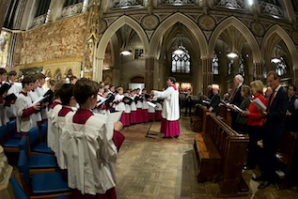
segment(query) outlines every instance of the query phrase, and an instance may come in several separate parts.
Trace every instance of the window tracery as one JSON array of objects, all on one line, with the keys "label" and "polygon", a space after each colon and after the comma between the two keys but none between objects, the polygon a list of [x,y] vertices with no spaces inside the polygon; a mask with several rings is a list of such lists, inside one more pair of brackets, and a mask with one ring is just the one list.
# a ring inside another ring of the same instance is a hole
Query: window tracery
[{"label": "window tracery", "polygon": [[190,56],[187,51],[185,53],[181,54],[175,54],[173,51],[172,56],[172,67],[171,72],[176,73],[190,73]]}]

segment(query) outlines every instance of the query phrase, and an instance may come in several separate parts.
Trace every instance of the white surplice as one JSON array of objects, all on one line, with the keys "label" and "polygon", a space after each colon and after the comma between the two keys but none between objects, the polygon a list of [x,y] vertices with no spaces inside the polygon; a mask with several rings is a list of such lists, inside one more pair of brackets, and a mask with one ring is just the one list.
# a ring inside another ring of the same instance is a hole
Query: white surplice
[{"label": "white surplice", "polygon": [[160,98],[164,99],[162,113],[162,117],[169,121],[175,121],[179,119],[180,118],[179,99],[179,94],[178,90],[171,86],[170,86],[164,91],[154,91],[154,99]]}]

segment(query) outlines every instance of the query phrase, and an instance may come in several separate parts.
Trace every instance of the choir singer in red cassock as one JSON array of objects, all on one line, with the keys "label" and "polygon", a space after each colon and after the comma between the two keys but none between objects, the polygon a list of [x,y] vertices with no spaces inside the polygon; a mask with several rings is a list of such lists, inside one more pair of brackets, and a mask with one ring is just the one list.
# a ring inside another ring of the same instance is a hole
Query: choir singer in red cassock
[{"label": "choir singer in red cassock", "polygon": [[159,91],[153,91],[154,97],[155,99],[160,98],[164,99],[163,105],[162,116],[163,120],[162,118],[160,133],[164,134],[164,138],[178,138],[180,134],[179,117],[180,119],[179,98],[179,92],[176,86],[175,87],[176,79],[173,77],[169,77],[167,81],[168,86],[166,90],[161,92]]}]

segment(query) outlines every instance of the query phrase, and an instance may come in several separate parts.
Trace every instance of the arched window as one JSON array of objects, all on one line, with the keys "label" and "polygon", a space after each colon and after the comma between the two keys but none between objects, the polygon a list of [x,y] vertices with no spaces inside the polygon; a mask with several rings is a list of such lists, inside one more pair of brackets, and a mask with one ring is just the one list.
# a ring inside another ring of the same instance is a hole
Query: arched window
[{"label": "arched window", "polygon": [[51,0],[38,0],[37,3],[37,9],[35,14],[35,18],[36,17],[43,15],[47,13],[50,6]]},{"label": "arched window", "polygon": [[175,50],[172,54],[172,67],[171,72],[176,73],[190,73],[190,54],[189,56],[187,49],[186,51],[184,47],[184,52],[182,53],[175,53]]}]

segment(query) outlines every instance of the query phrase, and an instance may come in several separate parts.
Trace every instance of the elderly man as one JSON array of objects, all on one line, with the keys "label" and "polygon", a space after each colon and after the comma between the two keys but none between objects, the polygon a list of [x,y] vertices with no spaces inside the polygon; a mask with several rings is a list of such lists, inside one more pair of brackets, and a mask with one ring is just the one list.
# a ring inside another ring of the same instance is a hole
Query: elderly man
[{"label": "elderly man", "polygon": [[[231,96],[229,102],[230,100],[230,104],[234,104],[239,107],[242,102],[243,98],[241,95],[241,91],[242,85],[244,81],[244,77],[243,79],[242,75],[239,74],[234,77],[234,84],[235,88],[234,91]],[[236,121],[238,114],[237,112],[231,112],[232,122],[232,128],[235,129],[236,125]]]}]

